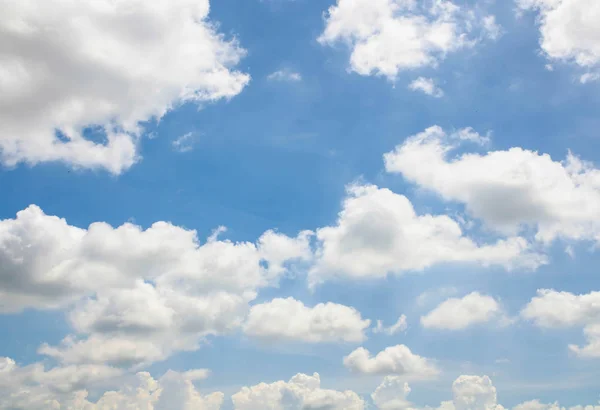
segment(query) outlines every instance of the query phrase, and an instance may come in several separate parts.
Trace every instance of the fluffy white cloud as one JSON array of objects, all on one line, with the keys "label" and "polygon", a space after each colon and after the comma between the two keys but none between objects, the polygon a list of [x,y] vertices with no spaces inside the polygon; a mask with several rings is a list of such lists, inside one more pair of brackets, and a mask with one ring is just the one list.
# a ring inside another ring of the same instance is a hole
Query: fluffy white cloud
[{"label": "fluffy white cloud", "polygon": [[407,396],[410,394],[411,390],[408,384],[401,377],[395,376],[386,376],[382,382],[371,395],[371,397],[376,407],[381,410],[400,410],[412,408],[412,404],[407,400]]},{"label": "fluffy white cloud", "polygon": [[521,312],[523,318],[531,321],[538,326],[544,328],[554,328],[578,326],[582,326],[587,342],[586,346],[569,345],[570,350],[582,357],[589,357],[600,358],[600,292],[578,295],[567,292],[560,292],[545,289],[538,291],[537,296],[533,298]]},{"label": "fluffy white cloud", "polygon": [[500,265],[510,269],[516,267],[535,268],[546,261],[544,257],[531,251],[530,246],[525,239],[518,236],[487,245],[479,245],[464,235],[458,222],[445,215],[417,215],[411,203],[405,196],[396,194],[389,190],[370,185],[353,185],[348,188],[348,196],[345,200],[336,225],[317,229],[318,248],[316,252],[316,264],[308,274],[312,286],[328,278],[337,276],[355,278],[380,278],[392,273],[421,270],[439,263],[450,262],[477,263],[484,266]]},{"label": "fluffy white cloud", "polygon": [[[411,391],[409,385],[398,378],[393,376],[387,376],[371,396],[377,408],[381,410],[505,410],[505,407],[497,403],[497,392],[489,376],[460,375],[454,382],[452,388],[453,399],[449,401],[443,401],[439,407],[418,406],[410,402],[407,397]],[[562,408],[558,403],[544,404],[537,400],[533,400],[516,405],[512,410],[567,410],[566,406]],[[569,407],[568,410],[600,410],[600,405],[595,405],[582,406]]]},{"label": "fluffy white cloud", "polygon": [[333,303],[321,303],[309,308],[299,301],[290,297],[286,299],[278,298],[266,303],[259,304],[252,306],[244,327],[245,333],[251,336],[271,340],[281,340],[302,341],[311,343],[330,342],[361,342],[366,339],[365,331],[370,325],[370,320],[363,320],[359,312],[355,308]]},{"label": "fluffy white cloud", "polygon": [[496,389],[493,385],[491,379],[487,376],[474,376],[464,375],[457,378],[454,382],[452,387],[453,393],[453,402],[455,410],[504,410],[502,406],[497,404],[497,396]]},{"label": "fluffy white cloud", "polygon": [[405,345],[397,345],[386,348],[373,358],[368,350],[362,347],[358,348],[345,357],[343,361],[344,365],[352,371],[365,374],[372,374],[395,375],[400,376],[405,380],[424,380],[436,377],[440,372],[432,360],[420,356],[415,354]]},{"label": "fluffy white cloud", "polygon": [[[76,167],[105,169],[117,175],[139,160],[137,148],[143,128],[141,122],[161,117],[169,110],[180,103],[213,101],[238,95],[249,80],[248,75],[232,69],[246,53],[235,41],[229,41],[216,31],[216,26],[209,18],[209,0],[156,0],[151,2],[139,0],[110,1],[72,0],[48,0],[40,3],[16,0],[0,0],[0,161],[9,166],[22,162],[33,164],[45,161],[62,161]],[[90,127],[102,137],[86,138],[84,130]]]},{"label": "fluffy white cloud", "polygon": [[488,322],[503,317],[502,309],[500,305],[493,297],[481,294],[477,292],[473,292],[461,298],[450,298],[442,303],[426,315],[421,317],[421,323],[423,327],[428,328],[452,330],[460,330],[474,325]]},{"label": "fluffy white cloud", "polygon": [[[452,157],[451,153],[462,139],[459,133],[449,135],[436,125],[410,138],[384,156],[386,171],[394,173],[401,173],[405,179],[437,193],[444,199],[463,203],[472,215],[485,221],[487,225],[505,233],[515,233],[529,225],[537,228],[536,238],[547,244],[558,237],[579,240],[600,240],[600,171],[570,153],[564,162],[556,162],[548,155],[517,148],[501,151],[492,151],[485,154],[467,153]],[[427,167],[419,166],[426,163]]]},{"label": "fluffy white cloud", "polygon": [[434,80],[430,78],[420,77],[409,84],[409,89],[416,91],[420,91],[428,95],[432,96],[436,98],[440,98],[444,96],[443,90],[437,86]]},{"label": "fluffy white cloud", "polygon": [[259,288],[276,283],[289,260],[308,258],[310,254],[307,232],[291,239],[273,231],[266,232],[256,243],[237,243],[219,239],[214,235],[201,245],[195,231],[184,229],[165,222],[158,222],[145,230],[131,224],[125,224],[115,229],[106,223],[95,223],[84,229],[71,226],[63,219],[46,215],[35,205],[17,213],[17,218],[0,221],[0,298],[3,312],[15,312],[28,307],[43,309],[70,305],[69,320],[76,334],[66,337],[59,347],[43,345],[39,351],[69,364],[96,363],[119,365],[134,365],[164,359],[175,351],[195,350],[205,337],[229,332],[240,327]]},{"label": "fluffy white cloud", "polygon": [[481,20],[473,10],[459,6],[449,1],[441,0],[418,2],[414,0],[338,0],[336,5],[330,7],[326,15],[326,28],[318,40],[322,44],[332,45],[339,42],[345,42],[351,49],[350,66],[352,70],[362,75],[381,75],[393,80],[400,71],[429,66],[435,66],[448,54],[465,47],[470,47],[478,41],[478,36],[492,37],[490,30],[497,31],[497,25],[491,24],[489,18]]},{"label": "fluffy white cloud", "polygon": [[[208,372],[202,369],[180,373],[169,371],[157,381],[146,372],[139,373],[134,377],[122,374],[119,370],[103,366],[73,366],[56,368],[45,371],[42,365],[36,364],[20,368],[10,358],[0,358],[0,409],[57,410],[63,409],[84,410],[104,410],[108,409],[121,410],[219,410],[225,396],[219,392],[202,397],[191,382],[207,377]],[[97,390],[110,384],[122,386],[119,391],[107,391],[95,402],[88,401],[88,388]]]},{"label": "fluffy white cloud", "polygon": [[315,373],[313,375],[297,374],[289,382],[279,381],[269,384],[263,383],[250,387],[245,387],[232,396],[235,410],[285,410],[289,409],[306,410],[316,409],[323,410],[363,410],[365,406],[364,401],[355,393],[351,391],[340,392],[321,388],[319,374]]},{"label": "fluffy white cloud", "polygon": [[521,10],[535,10],[539,11],[540,40],[541,48],[550,59],[572,62],[586,69],[597,69],[600,62],[600,27],[597,23],[600,19],[600,4],[595,0],[516,0]]}]

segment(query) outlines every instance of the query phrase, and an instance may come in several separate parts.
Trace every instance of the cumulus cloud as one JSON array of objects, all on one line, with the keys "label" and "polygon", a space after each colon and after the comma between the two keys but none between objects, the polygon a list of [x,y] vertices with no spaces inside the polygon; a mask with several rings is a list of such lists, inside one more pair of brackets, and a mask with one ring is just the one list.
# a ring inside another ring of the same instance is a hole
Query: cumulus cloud
[{"label": "cumulus cloud", "polygon": [[[209,373],[203,369],[179,373],[170,370],[158,380],[153,379],[149,373],[141,372],[134,376],[122,374],[119,370],[104,366],[78,366],[58,367],[46,371],[40,363],[20,368],[11,358],[0,358],[0,409],[26,409],[30,410],[69,409],[102,410],[106,409],[125,410],[209,410],[220,410],[224,397],[223,393],[218,392],[203,396],[197,391],[192,382],[206,377]],[[94,402],[88,400],[90,387],[96,390],[102,388],[105,392]],[[105,390],[106,385],[120,386],[119,390]]]},{"label": "cumulus cloud", "polygon": [[420,91],[428,95],[436,98],[440,98],[444,96],[443,90],[437,86],[434,80],[430,78],[420,77],[409,84],[409,89],[416,91]]},{"label": "cumulus cloud", "polygon": [[422,327],[429,328],[451,330],[460,330],[475,325],[484,323],[503,318],[504,317],[501,306],[493,297],[481,294],[477,292],[473,292],[461,298],[451,298],[443,302],[430,312],[421,318]]},{"label": "cumulus cloud", "polygon": [[560,292],[543,288],[522,310],[521,315],[524,319],[531,321],[537,326],[545,328],[583,327],[583,331],[587,341],[585,346],[570,345],[569,349],[581,357],[600,358],[600,292],[594,292],[578,295],[567,292]]},{"label": "cumulus cloud", "polygon": [[139,160],[138,147],[143,130],[143,122],[158,118],[177,105],[188,102],[201,103],[230,98],[240,93],[249,81],[249,76],[234,69],[245,53],[235,40],[228,40],[216,31],[217,25],[209,19],[209,0],[174,0],[101,2],[72,0],[49,0],[38,4],[13,0],[0,0],[0,39],[0,161],[9,167],[22,162],[33,164],[48,161],[59,161],[81,168],[101,168],[118,175]]},{"label": "cumulus cloud", "polygon": [[528,242],[520,237],[514,237],[491,244],[479,245],[463,234],[459,223],[445,215],[418,215],[408,199],[389,190],[372,185],[354,185],[349,187],[336,225],[318,229],[316,234],[318,241],[315,266],[310,270],[309,281],[314,285],[325,279],[337,276],[356,279],[367,278],[379,278],[408,271],[418,271],[440,263],[449,262],[477,263],[484,266],[499,265],[509,269],[519,267],[532,269],[546,262],[545,258],[531,250]]},{"label": "cumulus cloud", "polygon": [[600,26],[596,23],[600,18],[600,6],[596,0],[516,0],[520,10],[536,10],[539,14],[538,22],[540,30],[540,44],[543,51],[549,59],[570,62],[586,69],[598,69],[600,62]]},{"label": "cumulus cloud", "polygon": [[321,303],[309,308],[299,301],[290,297],[286,299],[278,298],[266,303],[259,304],[252,306],[244,327],[245,333],[251,336],[268,340],[279,340],[302,341],[311,343],[330,342],[361,342],[366,339],[365,331],[370,325],[370,320],[363,320],[360,313],[355,308],[333,303]]},{"label": "cumulus cloud", "polygon": [[490,28],[494,33],[498,27],[489,20],[481,20],[474,10],[443,0],[418,2],[413,0],[338,0],[326,13],[325,30],[317,40],[324,45],[333,45],[339,42],[346,43],[351,49],[350,68],[361,75],[381,75],[393,80],[402,71],[437,65],[449,54],[474,45],[483,37],[491,37]]},{"label": "cumulus cloud", "polygon": [[291,378],[289,382],[279,381],[269,384],[263,383],[250,387],[245,387],[231,397],[236,410],[281,410],[290,409],[307,410],[311,409],[328,410],[362,410],[366,407],[364,401],[355,393],[351,391],[339,391],[323,389],[319,386],[321,382],[318,372],[312,375],[298,374]]},{"label": "cumulus cloud", "polygon": [[407,396],[411,393],[411,389],[407,383],[401,377],[395,376],[386,376],[382,382],[371,395],[371,397],[377,409],[384,410],[407,410],[412,407],[412,403],[407,400]]},{"label": "cumulus cloud", "polygon": [[[531,226],[536,229],[536,239],[547,244],[557,238],[600,241],[600,170],[570,153],[563,162],[554,161],[549,155],[518,148],[501,151],[491,151],[485,154],[469,153],[453,156],[452,152],[459,144],[460,139],[437,126],[433,126],[414,136],[410,137],[391,152],[383,155],[387,172],[402,174],[405,179],[438,194],[445,200],[463,203],[471,215],[484,221],[490,227],[502,233],[513,234]],[[427,167],[419,166],[426,163]]]},{"label": "cumulus cloud", "polygon": [[384,327],[382,320],[377,320],[376,326],[373,330],[373,333],[382,333],[391,336],[403,331],[404,331],[408,328],[407,319],[406,315],[401,315],[395,324],[388,327]]},{"label": "cumulus cloud", "polygon": [[255,243],[220,240],[214,235],[201,244],[195,231],[181,228],[166,222],[157,222],[146,230],[128,223],[116,228],[100,221],[84,229],[69,225],[64,219],[46,215],[39,207],[31,206],[17,214],[17,218],[0,221],[0,299],[2,312],[17,312],[25,308],[43,309],[69,307],[68,319],[75,333],[65,338],[59,346],[42,345],[39,352],[69,364],[98,363],[118,366],[143,364],[163,359],[176,351],[197,349],[204,338],[229,332],[240,327],[259,289],[276,283],[289,261],[306,258],[310,255],[307,233],[302,233],[295,239],[269,230]]},{"label": "cumulus cloud", "polygon": [[372,374],[393,375],[402,376],[403,380],[424,380],[434,378],[440,373],[433,361],[415,354],[405,345],[397,345],[389,347],[372,357],[370,352],[366,349],[362,347],[358,348],[345,357],[343,361],[344,365],[349,369],[354,372],[366,374]]}]

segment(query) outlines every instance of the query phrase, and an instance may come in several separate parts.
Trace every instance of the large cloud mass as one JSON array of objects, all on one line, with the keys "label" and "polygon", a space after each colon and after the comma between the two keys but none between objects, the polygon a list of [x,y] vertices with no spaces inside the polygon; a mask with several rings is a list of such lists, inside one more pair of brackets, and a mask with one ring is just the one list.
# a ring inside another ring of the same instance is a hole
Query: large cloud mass
[{"label": "large cloud mass", "polygon": [[129,223],[116,228],[104,223],[95,223],[84,229],[69,225],[64,219],[46,215],[39,207],[31,206],[17,214],[17,218],[0,221],[0,296],[2,312],[17,312],[25,308],[48,308],[69,307],[68,319],[76,334],[64,339],[59,347],[43,345],[39,351],[68,364],[95,363],[118,365],[135,365],[164,359],[176,351],[196,349],[205,337],[229,332],[241,326],[252,302],[260,288],[276,283],[288,261],[311,257],[307,233],[303,232],[296,239],[268,230],[256,243],[220,240],[214,235],[201,245],[195,231],[183,229],[166,222],[158,222],[145,230]]},{"label": "large cloud mass", "polygon": [[296,374],[289,382],[279,381],[269,384],[263,383],[250,387],[245,387],[232,397],[235,410],[286,410],[290,409],[305,410],[317,409],[322,410],[362,410],[366,407],[364,401],[355,393],[351,391],[340,392],[321,388],[319,374],[315,373],[311,376],[304,374]]},{"label": "large cloud mass", "polygon": [[515,233],[529,226],[536,228],[536,238],[547,244],[556,238],[600,241],[600,171],[592,165],[571,154],[562,162],[555,161],[548,155],[518,148],[501,151],[491,151],[484,154],[474,153],[452,155],[452,151],[464,140],[465,130],[451,135],[438,126],[433,126],[420,133],[409,138],[384,156],[386,171],[393,173],[401,173],[405,179],[440,195],[443,199],[463,203],[472,215],[483,220],[489,226],[501,232]]},{"label": "large cloud mass", "polygon": [[[209,19],[209,0],[125,0],[116,2],[107,0],[47,0],[42,2],[27,0],[0,0],[0,150],[0,162],[10,166],[22,162],[33,164],[45,161],[62,161],[77,167],[103,168],[117,175],[138,160],[137,146],[141,131],[140,122],[162,117],[173,106],[187,101],[202,102],[232,97],[239,93],[249,81],[249,76],[232,69],[246,52],[234,42],[225,40]],[[86,138],[83,130],[95,126],[95,133],[105,134],[102,140]]]},{"label": "large cloud mass", "polygon": [[513,237],[490,244],[479,244],[463,234],[460,224],[446,215],[417,214],[408,198],[386,189],[371,185],[352,185],[349,189],[336,225],[318,229],[316,234],[319,241],[316,264],[308,275],[313,284],[335,276],[355,278],[381,278],[391,273],[421,270],[440,263],[457,262],[477,263],[484,266],[499,265],[509,269],[517,267],[534,269],[545,262],[545,258],[531,250],[527,241],[520,237]]},{"label": "large cloud mass", "polygon": [[595,0],[516,0],[519,7],[524,10],[533,9],[539,11],[540,41],[541,48],[549,58],[555,60],[573,62],[584,68],[597,71],[600,63],[600,26],[598,22],[600,18],[600,4]]}]

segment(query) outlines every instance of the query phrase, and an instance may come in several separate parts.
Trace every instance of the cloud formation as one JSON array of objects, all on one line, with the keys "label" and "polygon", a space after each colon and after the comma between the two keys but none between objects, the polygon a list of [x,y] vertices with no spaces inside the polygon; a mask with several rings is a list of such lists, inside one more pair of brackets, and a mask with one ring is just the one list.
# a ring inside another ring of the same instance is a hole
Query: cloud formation
[{"label": "cloud formation", "polygon": [[600,358],[600,292],[594,292],[578,295],[568,292],[560,292],[548,289],[538,290],[537,296],[533,298],[521,312],[521,316],[525,319],[531,321],[538,327],[550,329],[554,328],[583,327],[583,331],[587,341],[586,346],[570,345],[569,349],[577,355],[586,358]]},{"label": "cloud formation", "polygon": [[250,387],[245,387],[231,397],[236,410],[281,410],[292,409],[307,410],[311,409],[330,410],[362,410],[366,407],[364,401],[355,393],[351,391],[339,391],[323,389],[320,386],[321,382],[318,372],[312,375],[298,374],[291,378],[289,382],[279,381],[269,384],[263,383]]},{"label": "cloud formation", "polygon": [[600,74],[599,68],[600,60],[600,28],[597,22],[600,18],[600,7],[596,0],[516,0],[520,10],[536,10],[538,14],[538,21],[540,32],[540,45],[543,51],[549,59],[573,63],[584,69],[591,70],[594,74],[586,73],[582,78],[582,83],[584,78],[597,79],[596,74]]},{"label": "cloud formation", "polygon": [[59,346],[41,345],[40,352],[67,364],[109,364],[117,366],[130,366],[162,360],[177,351],[197,349],[204,338],[231,332],[241,326],[259,289],[274,284],[286,270],[284,265],[289,261],[310,257],[308,233],[304,232],[294,239],[269,230],[255,243],[220,240],[214,235],[201,245],[195,231],[178,227],[166,222],[157,222],[145,230],[129,223],[116,228],[102,222],[94,223],[86,229],[71,226],[63,219],[46,215],[38,206],[31,206],[17,214],[17,218],[0,221],[0,296],[2,312],[17,312],[26,308],[68,308],[68,318],[75,334],[66,337]]},{"label": "cloud formation", "polygon": [[369,351],[363,347],[358,348],[345,357],[343,361],[344,365],[349,369],[354,372],[365,374],[395,375],[400,376],[405,380],[425,380],[434,378],[441,372],[433,361],[415,354],[405,345],[397,345],[388,347],[373,357]]},{"label": "cloud formation", "polygon": [[[451,154],[461,143],[461,132],[449,134],[438,126],[433,126],[418,134],[410,137],[392,151],[384,155],[385,167],[388,172],[401,174],[405,179],[437,194],[446,201],[453,201],[464,204],[471,215],[484,221],[486,225],[504,234],[516,234],[530,227],[535,228],[535,238],[546,245],[556,239],[600,241],[600,171],[591,164],[570,153],[564,161],[555,161],[548,155],[516,147],[503,151],[490,151],[484,154],[472,152],[456,155]],[[418,166],[426,162],[428,167]]]},{"label": "cloud formation", "polygon": [[482,38],[489,37],[498,30],[494,20],[483,19],[484,24],[480,24],[475,11],[445,0],[419,2],[412,0],[338,0],[326,13],[325,28],[318,40],[322,45],[333,45],[340,42],[347,44],[351,48],[350,69],[361,75],[382,75],[393,81],[399,72],[437,65],[449,54],[474,45]]},{"label": "cloud formation", "polygon": [[[181,373],[169,371],[156,381],[149,373],[141,372],[134,376],[122,374],[118,369],[102,366],[71,366],[46,370],[40,363],[20,368],[11,358],[0,358],[0,409],[55,410],[63,409],[86,410],[104,410],[108,409],[121,410],[220,410],[225,396],[219,392],[203,396],[196,389],[192,382],[206,378],[208,371],[201,369]],[[106,391],[95,401],[89,401],[88,397],[90,388]],[[120,386],[120,390],[105,390],[107,386],[113,387]]]},{"label": "cloud formation", "polygon": [[9,0],[0,0],[0,35],[0,161],[9,167],[22,162],[32,164],[49,161],[60,161],[74,167],[104,169],[114,174],[122,173],[140,159],[138,149],[143,131],[143,122],[160,118],[173,107],[187,102],[202,103],[231,98],[240,93],[251,77],[234,68],[246,53],[235,40],[228,40],[216,31],[216,25],[209,19],[209,0],[159,0],[148,2],[133,0],[110,2],[48,0],[38,4]]},{"label": "cloud formation", "polygon": [[335,225],[318,229],[316,233],[318,241],[315,266],[309,272],[309,281],[314,285],[328,278],[341,277],[356,279],[382,278],[389,274],[398,274],[409,271],[418,271],[442,263],[475,263],[483,266],[498,265],[510,269],[518,267],[532,270],[545,263],[545,257],[533,251],[527,241],[520,237],[513,237],[490,244],[479,244],[463,234],[459,223],[446,215],[417,214],[408,198],[386,189],[371,185],[351,185],[347,191],[347,196]]},{"label": "cloud formation", "polygon": [[360,314],[356,309],[346,306],[329,302],[317,304],[313,307],[308,307],[299,301],[290,297],[285,299],[277,298],[272,301],[252,306],[243,330],[248,335],[262,339],[275,340],[301,341],[311,343],[334,342],[363,342],[366,338],[365,331],[370,325],[370,319],[363,320]]},{"label": "cloud formation", "polygon": [[450,330],[461,330],[471,326],[488,322],[500,319],[504,317],[501,306],[493,297],[481,294],[478,292],[473,292],[461,298],[449,298],[424,316],[421,317],[421,323],[423,327],[428,328]]}]

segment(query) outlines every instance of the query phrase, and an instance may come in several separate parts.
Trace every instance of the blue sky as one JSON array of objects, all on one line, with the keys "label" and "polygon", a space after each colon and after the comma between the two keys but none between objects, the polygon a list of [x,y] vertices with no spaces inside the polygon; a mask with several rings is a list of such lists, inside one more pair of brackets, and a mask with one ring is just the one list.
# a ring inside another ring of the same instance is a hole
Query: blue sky
[{"label": "blue sky", "polygon": [[[51,0],[52,14],[35,5],[19,8],[14,0],[0,0],[11,11],[0,19],[0,55],[7,60],[4,81],[0,70],[1,152],[0,251],[0,357],[11,358],[12,380],[0,383],[1,408],[49,408],[48,396],[65,408],[76,391],[88,390],[89,409],[100,409],[103,392],[122,388],[110,380],[132,380],[134,372],[147,371],[165,387],[152,409],[161,410],[170,385],[162,375],[171,370],[186,387],[193,381],[203,395],[222,390],[224,402],[188,398],[198,408],[235,408],[230,396],[246,386],[290,380],[294,375],[318,373],[329,404],[310,408],[313,392],[283,383],[274,402],[237,400],[237,409],[356,408],[420,409],[453,399],[456,410],[508,409],[531,400],[565,406],[598,405],[600,390],[600,337],[593,333],[600,325],[598,263],[600,184],[599,94],[600,31],[584,14],[600,17],[596,2],[583,0],[455,1],[459,11],[435,14],[429,1],[404,9],[410,1],[356,1],[363,9],[336,19],[334,14],[352,1],[212,0],[209,15],[202,9],[209,1],[157,1],[157,10],[132,0],[121,1],[129,9],[101,10],[84,3]],[[410,24],[401,18],[426,16],[415,24],[450,24],[454,30],[445,46],[423,46],[432,61],[416,63],[395,49],[408,40],[395,35],[367,62],[375,68],[366,73],[352,64],[351,53],[359,42],[379,41],[377,32],[361,39],[355,26],[371,11],[394,9],[387,24]],[[130,320],[158,329],[161,309],[132,319],[156,302],[184,322],[198,314],[162,293],[209,306],[203,313],[217,322],[191,331],[174,319],[154,334],[128,334]],[[234,254],[194,253],[220,225],[228,228],[217,237],[217,244],[250,242],[262,261],[252,268],[254,253],[234,268],[213,268]],[[374,361],[362,367],[343,360],[360,346],[375,354],[402,345],[420,359],[412,365],[399,361],[394,371]],[[140,341],[161,353],[123,362],[99,359],[110,340]],[[120,230],[86,243],[73,228],[86,229],[97,221],[116,228],[129,222],[139,227],[132,242],[119,242]],[[84,380],[60,391],[31,364],[71,372]],[[371,395],[384,378],[412,388],[410,395],[392,391],[392,396],[413,404],[390,404]],[[272,301],[290,297],[307,309],[282,322]],[[419,77],[432,81],[444,92],[441,97],[408,88]],[[235,318],[220,311],[220,291],[239,299]],[[372,332],[378,319],[389,327],[405,314],[408,326],[392,334]],[[159,220],[178,228],[175,246],[166,232],[143,236]],[[99,337],[104,343],[79,350],[60,343],[69,334],[84,342]],[[107,142],[114,133],[131,142],[136,159]],[[43,50],[45,46],[74,57],[60,69]],[[53,28],[58,39],[15,29],[17,21],[35,28]],[[273,229],[277,240],[268,256],[258,238]],[[522,250],[500,249],[496,242],[518,238],[527,245]],[[33,403],[14,399],[28,386],[44,400]],[[474,385],[485,384],[478,396],[460,390],[460,376]],[[136,299],[144,284],[162,295],[160,300]],[[354,35],[321,38],[335,23]],[[48,218],[65,218],[71,233],[64,236]],[[415,221],[404,212],[400,198],[405,198],[418,216],[433,216]],[[569,152],[587,163],[573,173],[566,159]],[[44,214],[27,213],[21,226],[16,213],[36,204]],[[89,26],[56,23],[61,18],[88,18]],[[449,150],[439,157],[420,157],[433,145]],[[186,371],[209,368],[210,375],[199,382]],[[239,284],[255,274],[268,277],[268,283]],[[397,167],[386,166],[384,154],[398,152]],[[482,23],[484,16],[495,16],[496,35]],[[211,94],[186,100],[183,89]],[[355,391],[347,403],[331,391]],[[474,131],[477,141],[461,141],[464,129]],[[198,294],[173,284],[187,279]],[[350,186],[377,189],[353,196]],[[139,30],[124,29],[131,21],[141,21]],[[517,158],[512,148],[519,147],[529,156]],[[470,156],[483,159],[475,165],[462,160]],[[183,234],[196,230],[198,244]],[[497,163],[489,159],[494,153],[506,153]],[[519,410],[552,409],[529,404]],[[305,242],[298,233],[307,230],[313,232]],[[20,84],[18,65],[29,81]],[[538,289],[553,289],[554,295],[537,294]],[[431,223],[436,224],[432,234],[421,234]],[[147,45],[153,31],[162,39]],[[187,19],[195,6],[200,19]],[[102,327],[104,314],[116,320]],[[461,44],[461,32],[474,44]],[[60,34],[80,39],[61,42]],[[327,302],[320,314],[310,309]],[[115,155],[102,157],[103,145]],[[422,320],[437,311],[429,326]],[[427,132],[436,124],[444,133]],[[391,75],[381,67],[396,65]],[[56,141],[56,130],[68,136]],[[539,239],[547,227],[549,240]],[[410,146],[420,132],[424,139]]]}]

